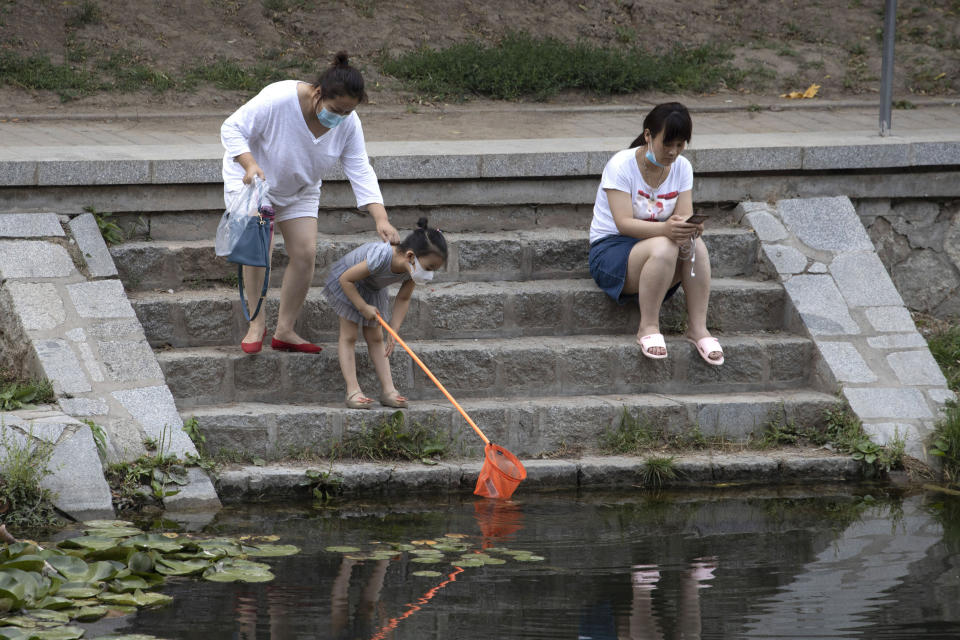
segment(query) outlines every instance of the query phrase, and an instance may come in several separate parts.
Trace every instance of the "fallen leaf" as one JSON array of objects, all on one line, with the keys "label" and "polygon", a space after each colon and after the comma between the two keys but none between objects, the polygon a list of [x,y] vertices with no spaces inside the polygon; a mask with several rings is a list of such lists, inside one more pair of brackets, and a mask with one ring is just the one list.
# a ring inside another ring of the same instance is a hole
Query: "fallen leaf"
[{"label": "fallen leaf", "polygon": [[818,90],[822,86],[814,83],[813,82],[801,96],[808,99],[813,98],[817,95]]}]

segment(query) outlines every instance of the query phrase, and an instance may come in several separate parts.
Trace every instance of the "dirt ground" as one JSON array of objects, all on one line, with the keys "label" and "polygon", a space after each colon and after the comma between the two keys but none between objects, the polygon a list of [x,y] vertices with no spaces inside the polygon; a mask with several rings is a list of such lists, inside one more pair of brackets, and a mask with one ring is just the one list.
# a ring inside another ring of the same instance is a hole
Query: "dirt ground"
[{"label": "dirt ground", "polygon": [[[172,0],[161,3],[150,0],[33,0],[0,0],[0,53],[47,54],[51,60],[92,68],[110,52],[126,49],[140,62],[173,75],[192,64],[218,56],[249,63],[277,63],[286,57],[313,60],[319,72],[337,50],[347,50],[365,75],[373,105],[431,105],[434,99],[405,90],[397,80],[379,74],[377,60],[382,53],[396,55],[422,46],[443,47],[470,39],[493,41],[510,30],[622,48],[636,43],[650,51],[663,50],[677,43],[730,45],[736,66],[748,72],[740,86],[726,86],[704,99],[735,95],[741,103],[771,104],[787,91],[804,91],[812,82],[821,85],[817,100],[844,100],[877,93],[879,85],[884,0],[595,0],[402,0]],[[895,100],[918,100],[925,96],[956,96],[960,85],[960,0],[900,2],[897,21]],[[231,110],[252,94],[202,86],[191,92],[102,92],[63,104],[55,92],[0,86],[0,113],[99,112],[134,107],[158,112]],[[550,100],[562,104],[627,104],[650,96],[626,95],[607,97],[566,92]],[[290,76],[313,79],[300,70]]]}]

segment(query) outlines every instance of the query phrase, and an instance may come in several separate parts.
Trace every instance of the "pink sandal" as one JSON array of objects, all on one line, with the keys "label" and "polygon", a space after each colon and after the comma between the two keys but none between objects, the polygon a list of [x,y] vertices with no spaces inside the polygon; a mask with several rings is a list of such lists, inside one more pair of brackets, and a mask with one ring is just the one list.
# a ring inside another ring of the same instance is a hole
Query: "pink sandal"
[{"label": "pink sandal", "polygon": [[[702,359],[709,364],[713,366],[718,366],[724,363],[723,351],[719,342],[714,336],[708,336],[695,341],[691,338],[687,337],[687,341],[695,345]],[[717,359],[711,359],[709,355],[717,351],[722,355]]]},{"label": "pink sandal", "polygon": [[644,356],[651,359],[663,359],[667,358],[667,353],[655,354],[650,352],[650,349],[656,347],[662,347],[666,352],[666,346],[664,336],[659,333],[643,336],[637,339],[637,344],[641,346],[641,350]]}]

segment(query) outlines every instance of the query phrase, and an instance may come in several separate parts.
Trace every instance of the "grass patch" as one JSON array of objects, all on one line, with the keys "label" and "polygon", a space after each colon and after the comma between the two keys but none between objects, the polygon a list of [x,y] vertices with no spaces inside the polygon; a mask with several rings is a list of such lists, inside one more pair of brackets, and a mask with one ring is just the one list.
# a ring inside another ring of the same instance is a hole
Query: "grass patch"
[{"label": "grass patch", "polygon": [[787,419],[784,412],[772,417],[757,438],[750,441],[753,448],[762,449],[794,445],[809,446],[825,446],[837,452],[848,455],[861,463],[867,476],[882,476],[890,471],[904,468],[905,438],[898,436],[886,445],[876,444],[863,429],[862,422],[845,406],[827,410],[825,414],[825,426],[822,430],[812,427],[800,427],[791,419]]},{"label": "grass patch", "polygon": [[934,331],[928,337],[928,347],[946,377],[949,388],[955,392],[960,392],[960,325],[951,325]]},{"label": "grass patch", "polygon": [[419,92],[440,98],[464,98],[475,96],[512,100],[527,98],[544,100],[563,90],[576,89],[607,95],[647,90],[704,92],[714,89],[725,82],[729,85],[738,83],[743,75],[728,63],[732,56],[726,48],[714,45],[691,47],[678,46],[660,55],[649,53],[635,46],[626,49],[596,46],[580,42],[572,45],[555,38],[537,38],[523,32],[513,32],[491,45],[476,41],[462,43],[440,50],[424,47],[396,58],[383,57],[380,62],[383,72],[407,82]]},{"label": "grass patch", "polygon": [[645,460],[640,472],[642,481],[645,486],[652,486],[655,488],[661,488],[665,481],[676,479],[678,475],[675,465],[676,458],[672,456],[651,456]]},{"label": "grass patch", "polygon": [[672,432],[648,418],[630,413],[627,408],[623,407],[619,424],[605,431],[599,438],[599,448],[603,453],[614,454],[636,454],[656,450],[686,450],[728,446],[731,442],[722,436],[706,437],[698,425],[694,425],[680,432]]},{"label": "grass patch", "polygon": [[429,464],[436,464],[436,460],[446,455],[451,444],[451,438],[448,434],[433,426],[414,421],[408,423],[402,411],[397,411],[372,426],[363,425],[359,431],[347,435],[340,441],[331,446],[330,457],[377,461],[388,460],[416,460]]},{"label": "grass patch", "polygon": [[183,83],[186,88],[193,88],[202,83],[209,83],[220,89],[227,90],[259,91],[264,85],[287,78],[277,65],[260,62],[249,65],[244,65],[233,60],[218,57],[213,60],[196,66],[187,70],[184,76]]},{"label": "grass patch", "polygon": [[40,485],[43,479],[50,474],[49,463],[54,450],[51,444],[34,439],[31,434],[22,440],[14,437],[11,431],[4,429],[0,431],[0,521],[9,526],[34,530],[45,529],[63,525],[52,503],[54,495]]},{"label": "grass patch", "polygon": [[960,405],[955,401],[947,401],[942,417],[936,423],[932,439],[932,447],[928,450],[930,454],[941,458],[943,475],[948,483],[956,485],[960,482]]},{"label": "grass patch", "polygon": [[94,93],[100,88],[100,84],[94,74],[81,68],[77,68],[72,65],[52,63],[48,56],[38,54],[26,57],[10,51],[0,51],[0,84],[7,84],[27,89],[52,91],[58,95],[63,102]]}]

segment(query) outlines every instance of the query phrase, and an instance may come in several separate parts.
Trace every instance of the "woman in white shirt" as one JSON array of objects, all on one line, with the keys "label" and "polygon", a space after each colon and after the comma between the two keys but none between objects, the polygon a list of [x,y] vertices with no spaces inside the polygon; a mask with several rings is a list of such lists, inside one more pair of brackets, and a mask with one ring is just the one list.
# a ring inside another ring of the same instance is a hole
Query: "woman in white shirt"
[{"label": "woman in white shirt", "polygon": [[[368,160],[360,121],[354,109],[367,98],[361,73],[349,65],[347,55],[341,51],[315,84],[291,80],[270,84],[227,119],[221,127],[221,139],[224,147],[223,174],[226,203],[257,175],[270,185],[270,199],[276,212],[275,222],[282,235],[289,262],[282,281],[278,321],[271,343],[273,349],[317,354],[322,348],[305,340],[295,333],[294,327],[312,280],[316,256],[317,224],[322,175],[339,164],[350,182],[359,208],[368,212],[375,221],[377,233],[383,241],[399,242],[398,232],[389,222],[376,176]],[[266,334],[265,314],[260,314],[250,324],[240,347],[247,353],[259,353]],[[244,266],[244,279],[248,299],[255,300],[260,294],[264,269]]]},{"label": "woman in white shirt", "polygon": [[693,215],[692,198],[693,171],[689,161],[680,155],[692,136],[692,122],[686,107],[676,102],[658,105],[645,116],[642,133],[627,149],[614,155],[605,167],[597,193],[590,233],[590,271],[597,284],[620,305],[638,299],[641,316],[637,337],[643,356],[654,359],[667,358],[666,344],[659,330],[659,314],[662,303],[682,285],[686,296],[688,316],[686,339],[696,346],[702,358],[710,365],[721,365],[724,360],[720,343],[707,331],[706,318],[710,287],[710,265],[706,247],[700,236],[703,230],[702,222],[686,222]]}]

